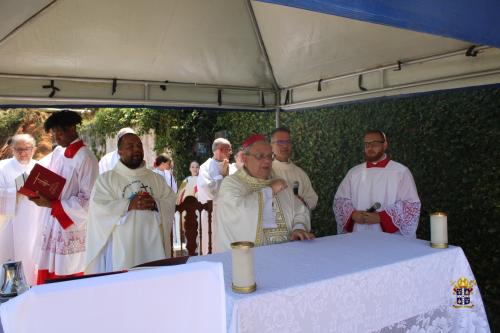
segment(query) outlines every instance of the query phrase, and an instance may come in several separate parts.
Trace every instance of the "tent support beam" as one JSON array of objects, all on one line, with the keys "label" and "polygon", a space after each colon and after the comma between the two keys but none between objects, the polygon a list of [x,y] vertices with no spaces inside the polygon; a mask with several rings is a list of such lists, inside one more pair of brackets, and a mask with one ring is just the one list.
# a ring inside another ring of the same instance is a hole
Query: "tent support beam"
[{"label": "tent support beam", "polygon": [[17,26],[0,40],[0,46],[17,33],[22,27],[26,25],[42,13],[48,9],[52,6],[57,2],[57,0],[53,0],[48,4],[35,13],[23,22]]},{"label": "tent support beam", "polygon": [[314,106],[316,104],[333,104],[342,99],[350,98],[352,99],[358,96],[363,96],[385,92],[387,92],[409,88],[419,87],[434,84],[450,82],[466,79],[470,79],[494,75],[500,75],[500,68],[491,70],[452,76],[443,78],[421,81],[408,84],[397,85],[395,86],[376,89],[371,89],[367,91],[363,91],[352,93],[334,95],[326,97],[314,99],[311,99],[285,105],[281,107],[285,111],[305,108]]},{"label": "tent support beam", "polygon": [[261,52],[264,57],[266,65],[271,75],[272,79],[273,88],[277,91],[279,90],[279,86],[274,73],[263,39],[258,25],[252,5],[250,0],[246,0],[245,2],[248,10],[254,31],[256,35],[259,46]]},{"label": "tent support beam", "polygon": [[19,96],[4,96],[0,95],[0,110],[4,104],[10,107],[14,107],[14,105],[37,105],[37,107],[56,105],[84,105],[88,107],[101,107],[104,105],[122,105],[122,107],[140,107],[144,106],[159,107],[188,108],[222,109],[252,111],[262,111],[269,112],[274,109],[264,108],[254,105],[239,103],[224,104],[199,102],[183,101],[156,100],[128,99],[96,99],[74,98],[41,97]]},{"label": "tent support beam", "polygon": [[[237,90],[258,92],[262,91],[268,93],[275,93],[275,90],[267,88],[224,85],[202,84],[194,82],[178,82],[170,81],[167,83],[163,81],[153,81],[133,80],[116,78],[118,84],[138,84],[146,86],[180,86],[189,87],[189,86],[201,88],[209,88],[233,90]],[[0,78],[13,79],[49,80],[88,83],[107,83],[112,84],[115,79],[113,78],[97,78],[75,77],[53,76],[31,75],[0,73]]]},{"label": "tent support beam", "polygon": [[280,114],[280,108],[278,108],[280,107],[276,108],[275,113],[275,127],[277,128],[281,127]]},{"label": "tent support beam", "polygon": [[[339,80],[352,77],[358,77],[361,75],[389,70],[399,70],[401,67],[401,65],[405,66],[417,64],[423,64],[429,62],[452,57],[459,55],[465,55],[468,49],[464,49],[447,53],[426,57],[402,62],[398,60],[398,63],[366,70],[356,72],[338,76],[327,78],[322,79],[322,84]],[[317,86],[318,82],[317,80],[313,81],[302,83],[281,88],[285,90],[305,87],[311,85]],[[492,48],[488,46],[482,46],[474,49],[477,51],[484,51]]]}]

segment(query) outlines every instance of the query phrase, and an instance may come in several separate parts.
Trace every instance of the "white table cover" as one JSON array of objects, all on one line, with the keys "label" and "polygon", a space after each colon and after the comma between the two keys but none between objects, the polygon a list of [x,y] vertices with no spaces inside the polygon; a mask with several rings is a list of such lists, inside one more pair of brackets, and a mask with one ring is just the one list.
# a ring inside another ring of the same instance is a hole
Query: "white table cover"
[{"label": "white table cover", "polygon": [[5,333],[44,332],[56,333],[120,332],[226,332],[226,320],[222,264],[202,262],[199,263],[131,271],[127,273],[37,286],[0,306],[0,315]]},{"label": "white table cover", "polygon": [[350,234],[320,238],[312,241],[292,242],[284,244],[255,248],[255,266],[257,291],[251,294],[237,294],[231,291],[231,261],[230,252],[201,257],[192,257],[189,261],[208,260],[223,263],[225,276],[228,331],[233,332],[413,332],[490,332],[479,289],[475,285],[471,299],[474,308],[455,308],[456,297],[452,290],[452,283],[462,277],[475,280],[469,264],[461,248],[435,249],[431,248],[428,241],[409,239],[399,235],[369,232],[358,232]]}]

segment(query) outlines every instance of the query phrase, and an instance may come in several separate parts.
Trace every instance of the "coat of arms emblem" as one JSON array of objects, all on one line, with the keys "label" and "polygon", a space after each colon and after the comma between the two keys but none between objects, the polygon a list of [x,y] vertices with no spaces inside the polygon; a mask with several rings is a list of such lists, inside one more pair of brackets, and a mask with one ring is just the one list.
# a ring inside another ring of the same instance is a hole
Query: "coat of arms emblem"
[{"label": "coat of arms emblem", "polygon": [[452,282],[453,288],[453,295],[455,295],[455,302],[452,307],[459,308],[471,308],[475,306],[471,302],[471,296],[474,290],[474,285],[477,285],[475,280],[469,280],[464,277],[462,277],[455,281]]}]

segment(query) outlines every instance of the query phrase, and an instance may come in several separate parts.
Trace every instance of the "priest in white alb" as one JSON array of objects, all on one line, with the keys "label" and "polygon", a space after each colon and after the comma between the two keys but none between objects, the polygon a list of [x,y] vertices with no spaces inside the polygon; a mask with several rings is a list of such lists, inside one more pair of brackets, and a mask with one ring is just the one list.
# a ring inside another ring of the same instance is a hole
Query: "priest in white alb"
[{"label": "priest in white alb", "polygon": [[13,154],[13,158],[8,159],[3,163],[0,169],[0,264],[10,259],[22,262],[24,273],[28,283],[33,286],[36,282],[36,266],[34,258],[35,250],[35,245],[41,232],[41,224],[38,219],[41,209],[36,205],[29,201],[27,197],[17,194],[16,178],[26,178],[36,163],[32,158],[36,150],[36,143],[33,137],[28,134],[17,134],[12,137],[11,143]]},{"label": "priest in white alb", "polygon": [[273,171],[273,176],[286,180],[289,187],[293,189],[294,193],[306,206],[309,210],[313,210],[317,206],[318,196],[312,186],[311,182],[305,171],[290,160],[291,152],[292,154],[292,143],[290,130],[283,127],[274,129],[271,135],[271,144],[275,158],[272,165]]},{"label": "priest in white alb", "polygon": [[[200,166],[199,173],[197,180],[198,200],[201,203],[205,203],[210,200],[213,202],[212,224],[209,231],[209,221],[207,211],[202,211],[201,216],[201,234],[199,240],[201,240],[201,254],[205,255],[210,253],[209,239],[211,239],[210,230],[214,236],[217,225],[213,223],[215,220],[217,201],[217,195],[223,179],[229,175],[230,166],[229,159],[232,153],[231,142],[224,138],[218,138],[213,141],[212,148],[213,156],[209,158]],[[212,252],[216,251],[213,241],[212,243]]]},{"label": "priest in white alb", "polygon": [[231,242],[244,241],[252,241],[257,246],[275,244],[295,240],[306,240],[313,239],[314,235],[310,232],[310,221],[308,212],[305,206],[293,193],[284,180],[271,178],[273,154],[271,146],[262,135],[254,134],[245,140],[242,146],[244,167],[224,179],[218,194],[218,202],[215,216],[216,226],[216,248],[218,252],[229,250]]},{"label": "priest in white alb", "polygon": [[337,190],[333,204],[333,209],[337,223],[337,233],[343,233],[357,231],[375,231],[400,234],[411,237],[416,237],[416,232],[419,220],[421,206],[414,180],[410,171],[407,167],[397,162],[390,160],[385,152],[388,147],[386,135],[381,131],[373,130],[365,132],[364,139],[364,154],[366,162],[358,165],[350,169]]},{"label": "priest in white alb", "polygon": [[87,266],[85,270],[86,274],[123,270],[146,262],[169,258],[171,253],[170,236],[175,210],[176,195],[165,182],[164,178],[145,167],[143,147],[140,138],[135,134],[127,133],[118,140],[118,152],[120,159],[113,170],[99,176],[93,189],[90,201],[87,242]]}]

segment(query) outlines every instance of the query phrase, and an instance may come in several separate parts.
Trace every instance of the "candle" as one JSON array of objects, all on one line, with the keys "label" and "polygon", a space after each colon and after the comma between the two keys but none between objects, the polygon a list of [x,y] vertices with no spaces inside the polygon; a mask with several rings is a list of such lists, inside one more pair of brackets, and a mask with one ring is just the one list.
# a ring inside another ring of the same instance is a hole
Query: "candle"
[{"label": "candle", "polygon": [[447,215],[442,212],[435,212],[430,215],[431,239],[430,243],[431,247],[438,248],[448,248],[448,242],[447,219]]},{"label": "candle", "polygon": [[232,253],[232,288],[234,292],[241,293],[250,293],[256,290],[256,285],[255,281],[253,251],[254,243],[245,241],[237,242],[231,243]]}]

